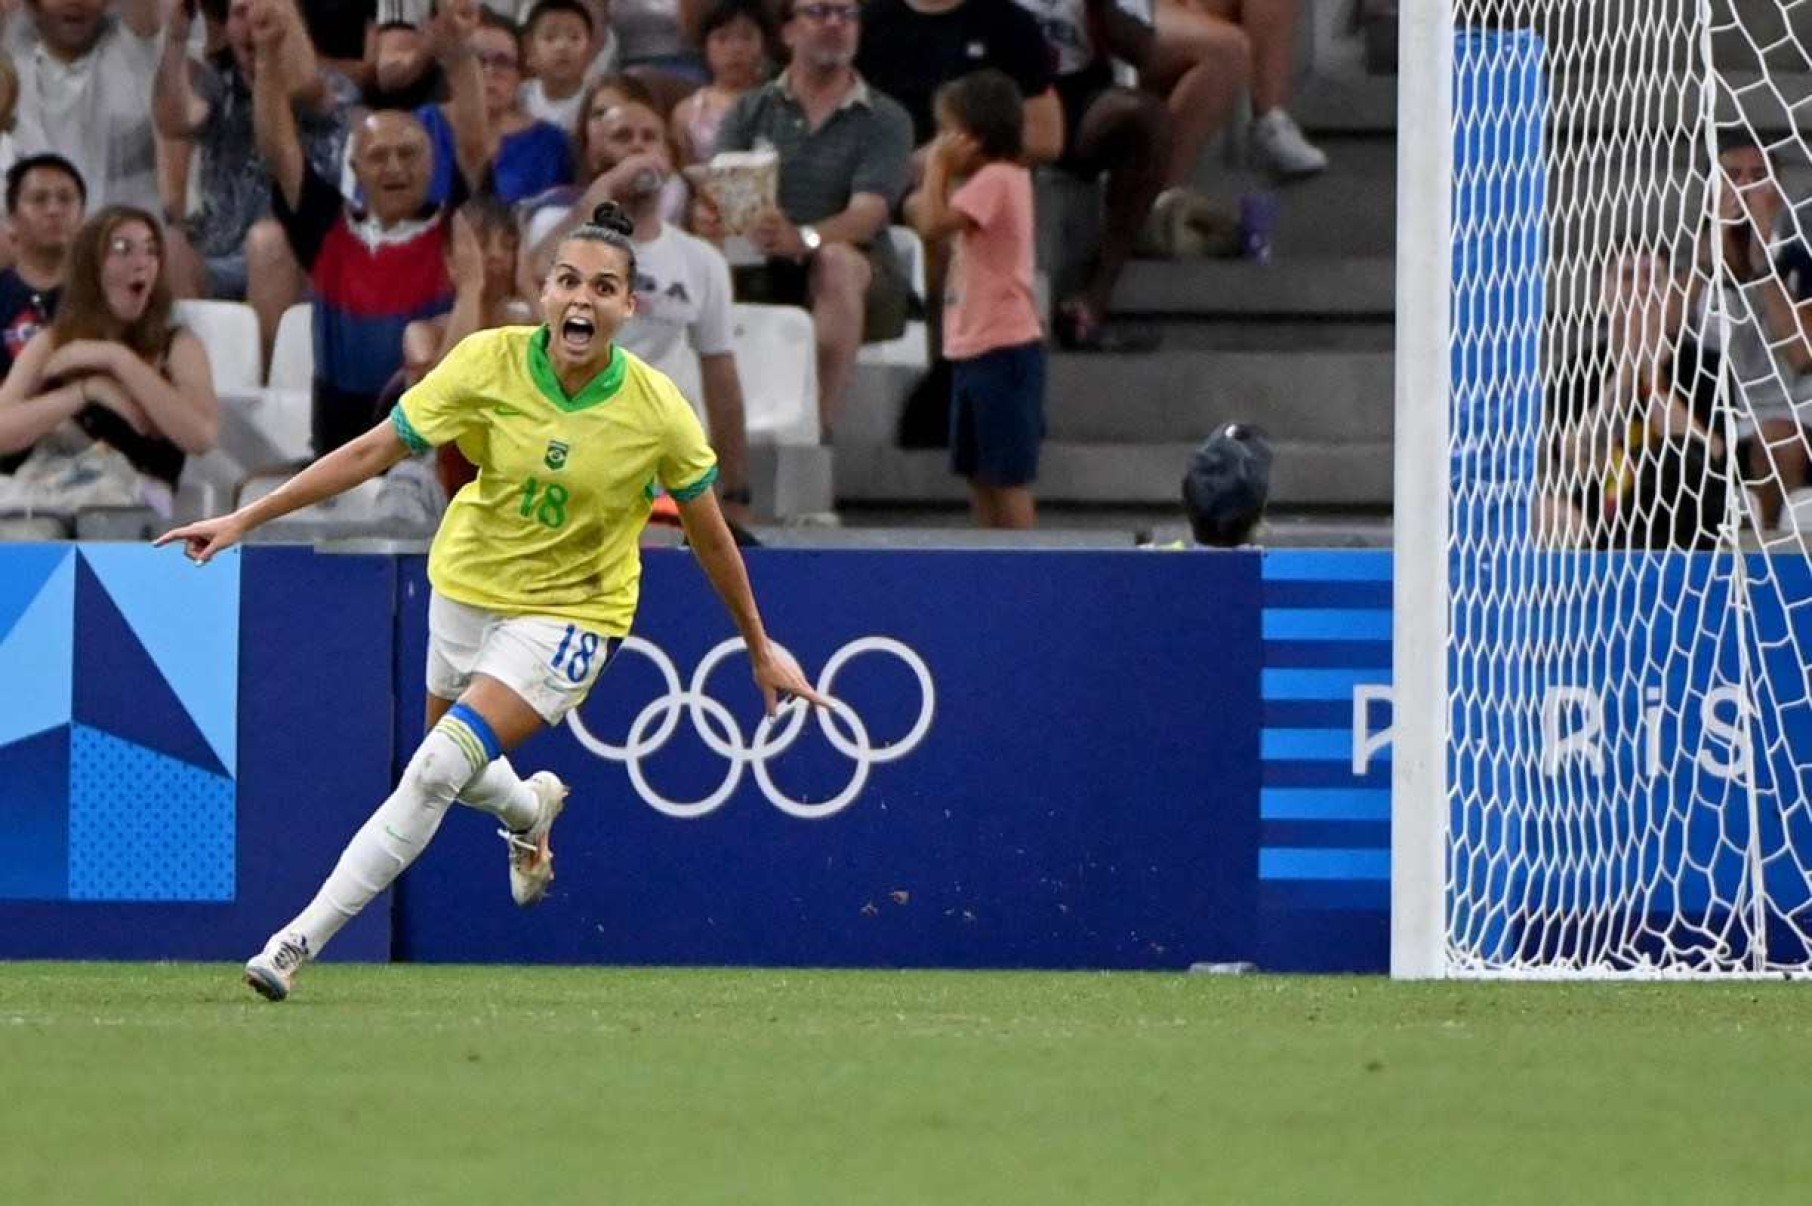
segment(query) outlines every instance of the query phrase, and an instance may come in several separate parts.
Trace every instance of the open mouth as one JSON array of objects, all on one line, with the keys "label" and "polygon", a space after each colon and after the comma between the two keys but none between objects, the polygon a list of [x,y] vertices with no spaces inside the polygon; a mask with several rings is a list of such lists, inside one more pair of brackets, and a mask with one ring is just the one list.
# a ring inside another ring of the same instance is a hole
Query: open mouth
[{"label": "open mouth", "polygon": [[560,325],[560,336],[563,344],[574,351],[588,349],[596,333],[596,326],[590,318],[578,314],[567,317]]}]

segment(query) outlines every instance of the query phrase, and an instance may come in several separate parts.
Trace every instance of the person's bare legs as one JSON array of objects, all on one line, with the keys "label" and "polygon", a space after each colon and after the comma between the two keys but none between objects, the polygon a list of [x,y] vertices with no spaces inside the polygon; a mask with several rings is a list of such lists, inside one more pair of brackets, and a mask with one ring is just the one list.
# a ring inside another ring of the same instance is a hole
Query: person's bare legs
[{"label": "person's bare legs", "polygon": [[1034,497],[1030,488],[1025,486],[994,486],[974,483],[971,489],[984,498],[981,508],[987,515],[983,525],[995,529],[1030,530],[1036,526],[1036,509]]},{"label": "person's bare legs", "polygon": [[206,264],[195,250],[180,226],[171,223],[165,230],[164,253],[167,277],[173,297],[179,299],[207,298],[210,294]]},{"label": "person's bare legs", "polygon": [[1274,108],[1287,105],[1291,97],[1301,0],[1189,0],[1208,15],[1237,26],[1249,44],[1251,60],[1251,81],[1254,115],[1262,115]]},{"label": "person's bare legs", "polygon": [[264,363],[269,364],[279,322],[286,309],[302,300],[306,296],[307,280],[292,252],[280,226],[273,218],[255,222],[248,232],[245,244],[247,284],[246,299],[258,316],[263,346]]},{"label": "person's bare legs", "polygon": [[1076,132],[1074,157],[1080,162],[1097,166],[1106,172],[1104,227],[1094,269],[1081,295],[1064,300],[1063,307],[1073,311],[1078,303],[1087,308],[1087,322],[1098,326],[1106,317],[1118,279],[1131,255],[1137,235],[1163,185],[1170,144],[1167,116],[1163,105],[1148,94],[1116,87],[1098,95],[1085,112]]},{"label": "person's bare legs", "polygon": [[1164,187],[1185,186],[1193,176],[1205,144],[1226,127],[1240,99],[1252,83],[1254,46],[1237,25],[1208,16],[1185,0],[1160,0],[1156,12],[1156,36],[1141,79],[1147,88],[1164,99],[1170,120],[1170,145]]},{"label": "person's bare legs", "polygon": [[810,298],[816,338],[821,433],[828,439],[839,419],[862,340],[865,296],[873,274],[864,253],[847,243],[826,243],[813,258],[810,270]]}]

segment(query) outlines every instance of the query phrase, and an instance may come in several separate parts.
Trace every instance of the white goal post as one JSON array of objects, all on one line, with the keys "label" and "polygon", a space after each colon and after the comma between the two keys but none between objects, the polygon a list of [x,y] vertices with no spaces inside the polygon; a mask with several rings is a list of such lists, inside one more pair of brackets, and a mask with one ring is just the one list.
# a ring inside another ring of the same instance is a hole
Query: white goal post
[{"label": "white goal post", "polygon": [[1403,978],[1783,975],[1812,971],[1812,247],[1812,0],[1401,0],[1398,146],[1392,975]]}]

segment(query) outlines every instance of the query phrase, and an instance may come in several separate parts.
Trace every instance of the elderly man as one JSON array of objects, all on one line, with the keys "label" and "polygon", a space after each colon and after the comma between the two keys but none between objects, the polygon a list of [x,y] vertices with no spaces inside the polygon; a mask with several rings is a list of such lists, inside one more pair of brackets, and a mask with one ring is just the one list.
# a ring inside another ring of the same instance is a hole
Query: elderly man
[{"label": "elderly man", "polygon": [[720,153],[771,145],[779,154],[778,206],[759,216],[749,235],[766,262],[736,270],[739,300],[808,306],[816,330],[821,427],[827,435],[836,425],[861,342],[895,337],[904,327],[909,287],[885,231],[907,181],[912,143],[911,119],[897,103],[870,87],[854,68],[861,11],[855,0],[783,0],[783,39],[792,54],[790,64],[774,81],[743,96],[724,119],[716,146]]},{"label": "elderly man", "polygon": [[[192,214],[172,213],[166,253],[175,296],[247,300],[258,314],[267,353],[283,311],[303,297],[307,285],[271,213],[271,177],[260,156],[245,151],[253,143],[252,86],[257,66],[250,31],[251,0],[202,0],[201,10],[224,29],[225,46],[203,62],[190,59],[186,50],[192,18],[187,0],[167,0],[167,35],[157,72],[152,109],[162,136],[197,148],[201,154],[198,206]],[[341,74],[321,68],[292,0],[281,0],[277,9],[291,30],[281,41],[279,59],[311,166],[329,179],[336,173],[346,134],[344,111],[357,100],[357,88]]]},{"label": "elderly man", "polygon": [[452,211],[466,196],[462,179],[479,178],[493,153],[479,74],[469,40],[477,21],[475,0],[452,0],[429,24],[429,42],[448,77],[459,162],[454,193],[445,209],[426,202],[433,166],[431,142],[415,116],[393,110],[370,113],[353,131],[352,168],[367,207],[356,211],[305,158],[280,62],[283,40],[302,33],[284,14],[281,0],[254,0],[249,22],[256,53],[254,122],[258,148],[274,180],[273,210],[295,255],[308,272],[314,291],[315,380],[312,434],[316,455],[322,455],[362,434],[374,421],[384,385],[402,364],[402,333],[410,321],[450,310],[455,292],[445,263]]}]

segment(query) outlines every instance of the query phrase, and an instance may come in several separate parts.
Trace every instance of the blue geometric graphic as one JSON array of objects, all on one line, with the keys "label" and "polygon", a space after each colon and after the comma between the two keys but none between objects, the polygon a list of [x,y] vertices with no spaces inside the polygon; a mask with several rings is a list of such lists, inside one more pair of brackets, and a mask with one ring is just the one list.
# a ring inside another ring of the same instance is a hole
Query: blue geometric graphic
[{"label": "blue geometric graphic", "polygon": [[174,551],[136,546],[0,545],[0,900],[231,900],[235,886],[237,699],[240,563],[234,553],[203,574]]},{"label": "blue geometric graphic", "polygon": [[1264,667],[1260,683],[1263,702],[1260,877],[1268,901],[1297,909],[1378,910],[1388,901],[1390,746],[1379,738],[1388,721],[1381,703],[1357,715],[1363,699],[1391,682],[1391,559],[1389,554],[1266,553],[1262,564]]},{"label": "blue geometric graphic", "polygon": [[230,549],[200,570],[175,548],[158,549],[136,544],[83,545],[80,555],[100,580],[147,654],[154,662],[228,774],[236,774],[240,549]]},{"label": "blue geometric graphic", "polygon": [[22,546],[7,549],[0,576],[0,653],[0,682],[6,689],[0,693],[0,746],[67,723],[71,714],[71,659],[70,626],[74,556],[72,550],[55,546]]},{"label": "blue geometric graphic", "polygon": [[66,545],[9,545],[5,574],[0,576],[0,640],[4,638],[18,618],[31,603],[50,576],[72,553]]},{"label": "blue geometric graphic", "polygon": [[67,897],[69,749],[69,727],[61,725],[0,748],[0,899],[59,900]]},{"label": "blue geometric graphic", "polygon": [[225,767],[196,724],[84,557],[76,570],[73,721],[117,736],[217,774],[226,774]]},{"label": "blue geometric graphic", "polygon": [[80,724],[72,726],[70,749],[68,898],[82,900],[227,901],[233,899],[235,884],[235,791],[233,781]]}]

